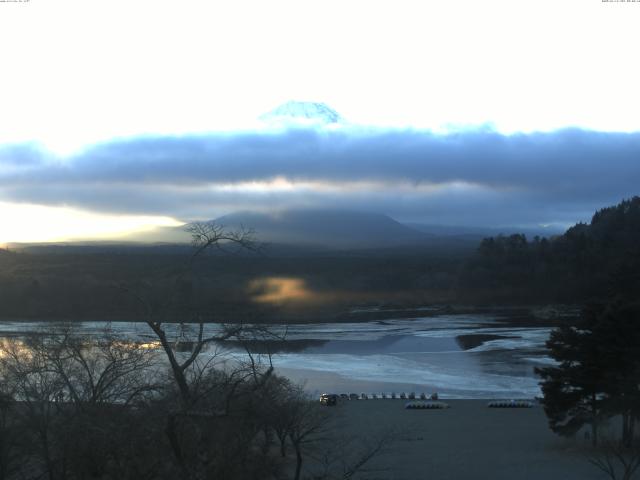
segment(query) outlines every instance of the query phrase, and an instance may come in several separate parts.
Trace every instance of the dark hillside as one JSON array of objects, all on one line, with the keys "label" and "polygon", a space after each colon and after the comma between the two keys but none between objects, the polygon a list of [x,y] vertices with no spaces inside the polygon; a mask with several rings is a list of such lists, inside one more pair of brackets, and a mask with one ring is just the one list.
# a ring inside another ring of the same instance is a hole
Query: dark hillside
[{"label": "dark hillside", "polygon": [[169,321],[188,321],[195,312],[206,312],[206,319],[224,321],[247,318],[268,320],[289,319],[304,321],[329,319],[341,315],[355,305],[378,305],[391,303],[413,305],[451,300],[458,271],[467,257],[457,253],[414,249],[409,252],[401,250],[378,250],[333,254],[300,254],[293,256],[258,255],[217,255],[200,258],[191,274],[181,277],[189,256],[186,252],[178,254],[126,251],[127,253],[93,253],[89,250],[72,250],[67,254],[61,246],[52,253],[17,253],[4,261],[0,256],[0,319],[71,320],[140,320],[144,311],[132,295],[125,292],[122,287],[148,297]]},{"label": "dark hillside", "polygon": [[408,245],[423,245],[430,239],[430,235],[405,226],[385,215],[374,213],[343,210],[288,210],[277,214],[247,213],[237,213],[219,218],[215,221],[232,229],[242,226],[255,230],[262,241],[270,243],[279,243],[305,245],[314,245],[331,248],[372,248]]},{"label": "dark hillside", "polygon": [[550,239],[535,237],[530,241],[523,235],[489,237],[482,241],[475,257],[469,264],[461,281],[468,289],[476,285],[485,285],[492,291],[495,298],[514,301],[529,301],[537,299],[545,301],[578,302],[603,296],[632,296],[640,293],[640,197],[636,196],[617,205],[601,209],[594,214],[589,224],[580,223],[568,229],[564,234]]}]

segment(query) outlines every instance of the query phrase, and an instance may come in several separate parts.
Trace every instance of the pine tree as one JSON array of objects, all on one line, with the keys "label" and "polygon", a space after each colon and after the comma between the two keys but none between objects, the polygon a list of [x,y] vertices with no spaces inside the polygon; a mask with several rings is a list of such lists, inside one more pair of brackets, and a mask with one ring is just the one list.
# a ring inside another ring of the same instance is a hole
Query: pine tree
[{"label": "pine tree", "polygon": [[550,356],[559,364],[555,366],[535,369],[542,378],[541,386],[544,398],[542,402],[552,430],[560,435],[569,436],[573,435],[585,425],[591,425],[593,443],[597,445],[598,435],[598,426],[604,416],[605,396],[607,380],[606,366],[601,362],[601,346],[593,334],[593,315],[585,310],[580,327],[564,325],[553,331],[546,345],[550,352]]},{"label": "pine tree", "polygon": [[551,357],[557,362],[557,366],[535,369],[542,378],[543,403],[552,431],[562,435],[572,435],[585,425],[591,425],[593,444],[598,442],[598,424],[604,419],[618,415],[622,418],[622,442],[629,446],[633,441],[635,424],[640,416],[640,330],[640,305],[616,302],[606,304],[594,304],[584,308],[579,322],[574,326],[564,325],[553,331],[547,343]]}]

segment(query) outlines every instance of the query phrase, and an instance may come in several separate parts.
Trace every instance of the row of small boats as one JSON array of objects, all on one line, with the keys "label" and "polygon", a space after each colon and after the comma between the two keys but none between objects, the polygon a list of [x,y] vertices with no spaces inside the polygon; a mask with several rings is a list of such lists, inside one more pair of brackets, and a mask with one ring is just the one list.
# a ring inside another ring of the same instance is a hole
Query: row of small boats
[{"label": "row of small boats", "polygon": [[526,400],[495,400],[497,401],[492,401],[488,403],[488,408],[531,408],[535,405],[533,402]]},{"label": "row of small boats", "polygon": [[[533,402],[526,400],[502,400],[498,401],[491,401],[486,405],[490,408],[531,408],[535,405]],[[450,407],[447,403],[436,401],[414,401],[410,402],[406,402],[405,409],[445,409]]]},{"label": "row of small boats", "polygon": [[435,393],[428,396],[424,393],[417,394],[413,392],[407,394],[403,392],[398,394],[393,392],[391,393],[379,393],[381,394],[374,393],[370,394],[364,393],[359,394],[353,393],[349,394],[343,393],[338,396],[342,399],[353,400],[384,399],[394,399],[413,400],[417,399],[424,400],[437,400],[439,394]]},{"label": "row of small boats", "polygon": [[[327,405],[336,405],[338,399],[345,400],[393,399],[411,400],[405,404],[405,408],[410,409],[438,409],[449,408],[448,404],[438,401],[438,395],[435,393],[428,397],[424,392],[417,396],[413,392],[409,394],[401,393],[397,395],[394,393],[388,394],[384,393],[378,394],[370,394],[362,393],[359,395],[355,393],[348,394],[344,393],[340,394],[331,394],[323,393],[320,397],[320,403]],[[497,400],[491,401],[486,405],[490,408],[533,408],[534,402],[527,400],[517,400],[511,399],[509,400]]]},{"label": "row of small boats", "polygon": [[413,402],[408,402],[405,406],[406,409],[446,409],[450,406],[446,403],[438,401],[415,401]]}]

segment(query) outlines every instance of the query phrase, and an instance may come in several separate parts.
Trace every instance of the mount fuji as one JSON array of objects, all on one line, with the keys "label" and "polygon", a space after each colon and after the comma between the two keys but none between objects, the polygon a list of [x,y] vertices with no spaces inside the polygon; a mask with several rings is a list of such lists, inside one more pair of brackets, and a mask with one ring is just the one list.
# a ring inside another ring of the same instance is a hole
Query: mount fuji
[{"label": "mount fuji", "polygon": [[344,119],[333,109],[324,103],[295,101],[289,101],[262,115],[258,118],[268,126],[283,127],[294,126],[325,127],[335,127],[344,123]]}]

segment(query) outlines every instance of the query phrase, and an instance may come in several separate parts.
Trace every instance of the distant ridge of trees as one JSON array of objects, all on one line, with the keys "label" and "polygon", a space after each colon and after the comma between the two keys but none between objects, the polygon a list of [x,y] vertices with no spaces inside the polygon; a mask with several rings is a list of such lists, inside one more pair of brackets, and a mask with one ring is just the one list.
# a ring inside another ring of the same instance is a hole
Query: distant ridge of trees
[{"label": "distant ridge of trees", "polygon": [[596,297],[629,296],[640,290],[640,196],[635,196],[616,205],[598,210],[593,216],[590,223],[578,223],[561,235],[547,239],[538,237],[529,240],[522,234],[484,238],[479,245],[476,256],[469,262],[461,278],[462,284],[468,288],[478,285],[483,285],[492,290],[496,296],[503,296],[513,301],[551,301],[578,302]]},{"label": "distant ridge of trees", "polygon": [[[431,247],[422,249],[403,248],[331,253],[297,252],[292,255],[234,255],[213,255],[202,260],[202,281],[184,288],[185,299],[212,311],[223,321],[250,315],[277,321],[295,320],[318,321],[346,318],[353,320],[353,314],[343,315],[354,305],[399,305],[409,307],[433,303],[478,306],[564,303],[581,304],[596,300],[612,301],[614,297],[633,298],[640,290],[640,197],[634,197],[619,204],[598,210],[589,223],[579,223],[560,235],[549,238],[522,235],[494,236],[477,242],[477,251],[456,249],[454,239],[450,248]],[[122,282],[132,286],[146,284],[160,292],[169,287],[188,246],[169,254],[165,251],[114,250],[106,252],[67,250],[0,251],[0,319],[73,320],[133,320],[141,318],[138,305],[112,286]],[[288,304],[268,305],[252,301],[254,292],[249,288],[254,280],[269,277],[297,278],[304,282],[310,290],[322,296],[323,302],[295,305],[288,310]],[[179,310],[165,313],[178,319],[184,312]],[[369,313],[359,316],[363,319],[371,318]]]}]

